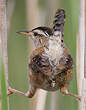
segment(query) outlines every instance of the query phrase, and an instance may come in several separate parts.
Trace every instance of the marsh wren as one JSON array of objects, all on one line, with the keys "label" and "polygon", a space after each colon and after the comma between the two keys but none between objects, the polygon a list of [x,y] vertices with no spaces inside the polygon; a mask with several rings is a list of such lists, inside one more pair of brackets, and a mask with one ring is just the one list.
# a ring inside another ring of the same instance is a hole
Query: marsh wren
[{"label": "marsh wren", "polygon": [[33,51],[31,56],[30,59],[29,65],[28,65],[30,69],[29,77],[30,79],[30,88],[26,95],[27,95],[28,98],[32,98],[34,95],[37,89],[43,89],[49,91],[55,91],[59,89],[60,89],[61,93],[72,96],[78,99],[80,99],[79,96],[73,94],[67,91],[69,85],[71,80],[72,80],[73,72],[73,59],[70,53],[64,43],[63,39],[64,35],[64,30],[65,16],[65,11],[62,9],[58,9],[55,15],[54,21],[53,23],[53,27],[52,29],[48,27],[38,27],[29,31],[21,31],[17,32],[17,33],[25,35],[32,39],[33,42],[35,46],[35,50]]}]

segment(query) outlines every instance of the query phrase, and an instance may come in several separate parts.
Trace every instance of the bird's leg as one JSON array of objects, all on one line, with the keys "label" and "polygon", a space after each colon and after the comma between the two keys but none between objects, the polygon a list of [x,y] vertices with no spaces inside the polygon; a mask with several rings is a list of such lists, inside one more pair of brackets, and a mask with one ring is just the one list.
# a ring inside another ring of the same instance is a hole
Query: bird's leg
[{"label": "bird's leg", "polygon": [[71,96],[80,101],[81,100],[80,96],[74,94],[70,92],[69,93],[66,87],[64,87],[60,89],[60,90],[62,94]]},{"label": "bird's leg", "polygon": [[18,90],[14,89],[10,87],[8,87],[8,93],[6,94],[10,95],[14,93],[26,96],[25,93],[22,92]]},{"label": "bird's leg", "polygon": [[8,95],[10,95],[14,93],[22,95],[26,97],[31,98],[33,97],[36,91],[36,88],[32,86],[31,86],[27,93],[23,93],[23,92],[17,90],[10,87],[8,89]]},{"label": "bird's leg", "polygon": [[31,98],[35,95],[37,88],[31,85],[28,91],[25,95],[27,96],[25,97]]}]

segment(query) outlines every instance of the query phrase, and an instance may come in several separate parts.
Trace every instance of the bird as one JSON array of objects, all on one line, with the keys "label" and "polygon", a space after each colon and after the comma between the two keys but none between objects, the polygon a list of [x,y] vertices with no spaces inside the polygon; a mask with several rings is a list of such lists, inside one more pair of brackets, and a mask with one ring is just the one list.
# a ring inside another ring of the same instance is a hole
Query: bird
[{"label": "bird", "polygon": [[64,42],[64,28],[65,20],[66,16],[65,11],[64,9],[58,9],[56,12],[53,23],[53,27],[52,28],[43,26],[40,26],[29,31],[19,31],[16,33],[24,35],[32,39],[35,48],[33,51],[30,57],[28,66],[30,70],[29,76],[30,86],[30,87],[26,95],[28,98],[32,98],[35,94],[37,90],[37,89],[41,89],[52,92],[55,91],[60,90],[61,93],[65,95],[69,95],[75,97],[75,98],[80,100],[80,97],[77,95],[70,92],[68,92],[68,88],[72,79],[73,75],[73,67],[74,69],[73,59],[71,54],[67,48],[67,47]]}]

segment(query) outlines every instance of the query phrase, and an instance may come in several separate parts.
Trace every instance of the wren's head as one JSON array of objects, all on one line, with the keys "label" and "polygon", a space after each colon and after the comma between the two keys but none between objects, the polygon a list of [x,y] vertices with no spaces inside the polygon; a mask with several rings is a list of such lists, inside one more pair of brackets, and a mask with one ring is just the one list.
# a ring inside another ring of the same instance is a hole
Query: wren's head
[{"label": "wren's head", "polygon": [[21,31],[17,32],[17,33],[25,35],[29,37],[33,40],[34,43],[36,48],[38,48],[44,46],[45,46],[45,47],[49,45],[48,41],[49,43],[49,40],[55,41],[53,40],[57,40],[57,41],[62,39],[62,37],[64,34],[64,27],[65,17],[65,13],[63,9],[58,9],[55,15],[55,18],[53,23],[54,25],[52,29],[48,27],[38,27],[34,29],[33,29],[30,31]]}]

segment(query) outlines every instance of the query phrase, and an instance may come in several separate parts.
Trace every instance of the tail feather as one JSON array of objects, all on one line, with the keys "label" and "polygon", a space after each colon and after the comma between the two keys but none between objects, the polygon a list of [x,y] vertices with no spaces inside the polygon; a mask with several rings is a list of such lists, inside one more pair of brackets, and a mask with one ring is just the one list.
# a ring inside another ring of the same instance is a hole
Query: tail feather
[{"label": "tail feather", "polygon": [[55,18],[53,22],[54,26],[53,27],[54,32],[59,31],[60,31],[63,37],[64,34],[64,29],[65,17],[66,17],[65,12],[63,9],[58,9],[55,15]]}]

